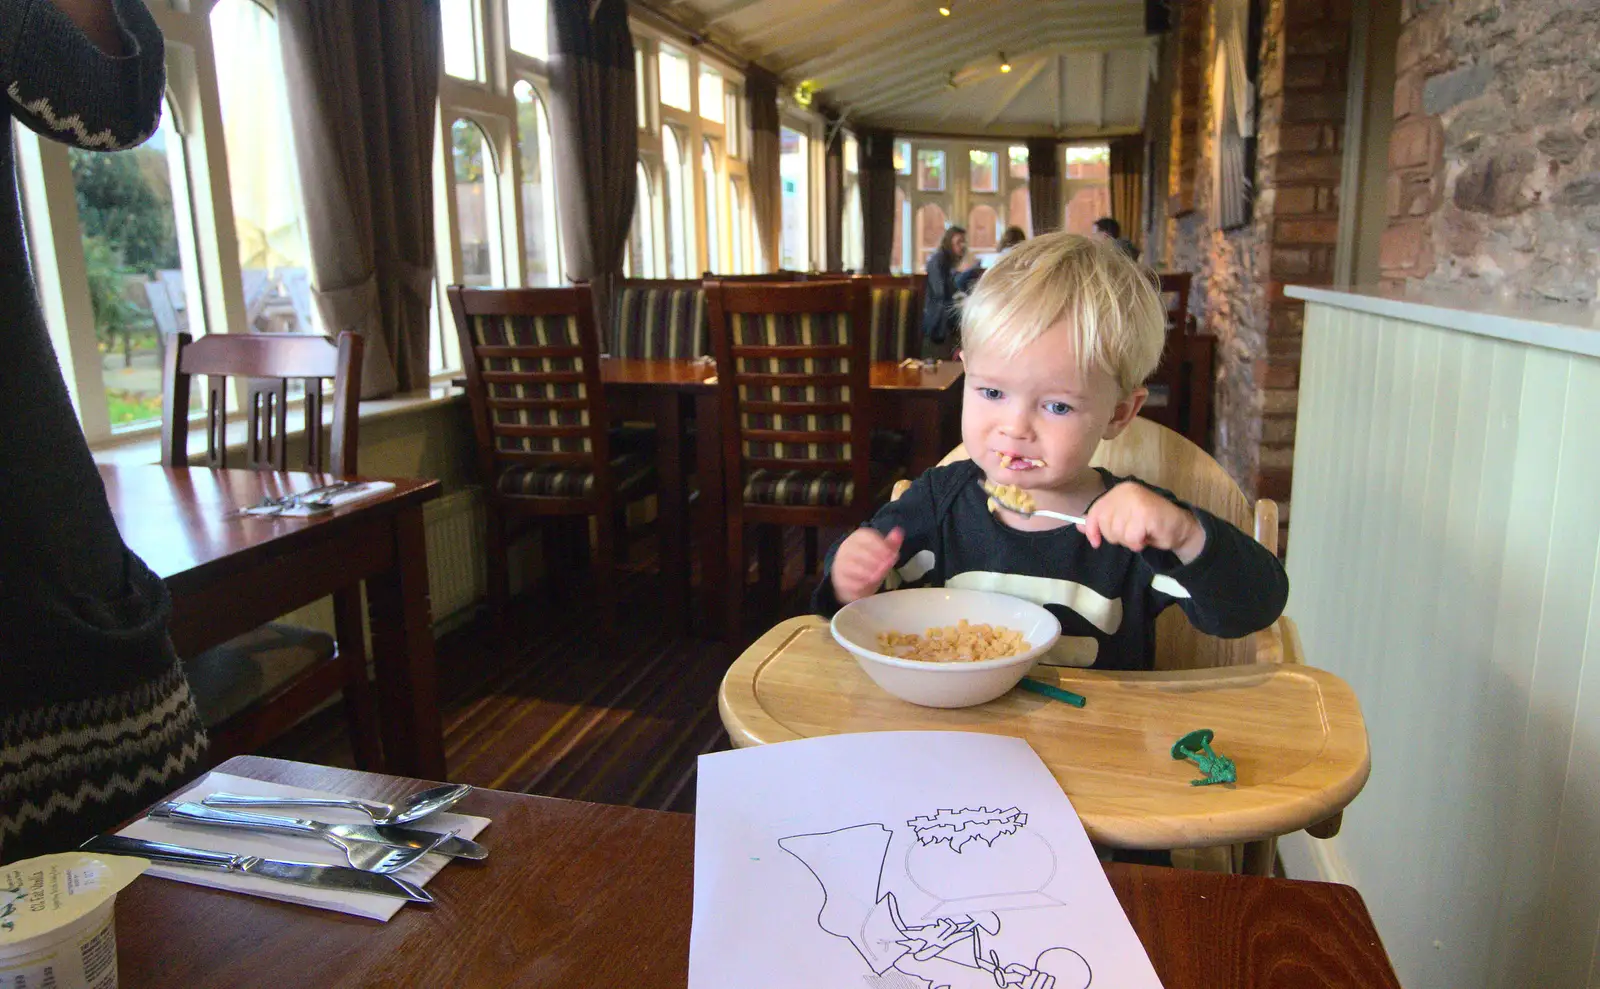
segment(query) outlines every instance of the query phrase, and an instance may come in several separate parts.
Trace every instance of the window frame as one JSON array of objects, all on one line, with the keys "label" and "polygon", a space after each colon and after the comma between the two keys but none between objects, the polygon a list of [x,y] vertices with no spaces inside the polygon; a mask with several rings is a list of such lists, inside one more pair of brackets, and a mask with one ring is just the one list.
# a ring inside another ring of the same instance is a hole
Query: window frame
[{"label": "window frame", "polygon": [[[996,242],[1006,227],[1014,223],[1031,230],[1030,222],[1021,222],[1010,216],[1010,197],[1016,189],[1029,186],[1028,179],[1011,176],[1009,148],[1018,143],[1015,139],[999,138],[980,140],[911,137],[896,139],[909,143],[908,173],[896,173],[896,188],[904,195],[910,218],[908,228],[904,216],[895,217],[903,238],[902,265],[897,273],[914,274],[925,270],[927,261],[916,242],[918,234],[917,216],[923,206],[931,203],[943,210],[948,222],[970,228],[970,216],[977,206],[986,205],[995,210],[997,217]],[[918,154],[923,149],[944,151],[946,172],[945,190],[941,192],[919,192],[917,177]],[[998,173],[995,192],[973,192],[971,185],[971,150],[996,153]]]}]

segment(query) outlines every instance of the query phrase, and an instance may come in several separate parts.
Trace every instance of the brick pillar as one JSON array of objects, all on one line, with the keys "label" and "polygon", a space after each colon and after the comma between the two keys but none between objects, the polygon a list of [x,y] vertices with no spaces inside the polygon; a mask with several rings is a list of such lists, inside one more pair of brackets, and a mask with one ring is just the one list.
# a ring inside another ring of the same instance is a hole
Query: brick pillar
[{"label": "brick pillar", "polygon": [[1259,226],[1264,232],[1262,278],[1267,315],[1264,353],[1256,355],[1255,380],[1262,393],[1260,442],[1256,496],[1278,500],[1281,511],[1280,545],[1286,545],[1302,342],[1303,303],[1283,295],[1286,284],[1328,285],[1333,283],[1342,166],[1351,10],[1350,0],[1295,0],[1281,3],[1281,24],[1268,24],[1279,31],[1272,57],[1263,58],[1261,132],[1258,148]]},{"label": "brick pillar", "polygon": [[1201,0],[1180,4],[1181,12],[1174,32],[1173,79],[1167,185],[1167,217],[1178,217],[1196,209],[1196,179],[1201,151],[1200,130],[1205,107],[1206,65],[1210,4]]},{"label": "brick pillar", "polygon": [[1396,53],[1395,124],[1390,136],[1387,196],[1389,223],[1381,239],[1379,262],[1383,286],[1402,287],[1407,279],[1424,277],[1435,269],[1430,219],[1441,204],[1444,181],[1444,132],[1439,116],[1425,112],[1423,94],[1428,77],[1449,68],[1453,60],[1446,45],[1446,7],[1436,7],[1420,14],[1408,3],[1402,15],[1402,29]]}]

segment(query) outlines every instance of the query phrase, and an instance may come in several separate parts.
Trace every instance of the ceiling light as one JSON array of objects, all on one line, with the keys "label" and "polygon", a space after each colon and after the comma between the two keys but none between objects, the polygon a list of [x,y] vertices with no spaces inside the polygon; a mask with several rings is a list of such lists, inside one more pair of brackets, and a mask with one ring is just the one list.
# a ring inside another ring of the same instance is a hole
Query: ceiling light
[{"label": "ceiling light", "polygon": [[1008,73],[1012,70],[1012,66],[1007,59],[1004,53],[1002,52],[998,55],[1000,63],[1000,71],[1003,73]]},{"label": "ceiling light", "polygon": [[941,16],[947,17],[951,16],[951,7],[950,3],[940,4],[938,9]]}]

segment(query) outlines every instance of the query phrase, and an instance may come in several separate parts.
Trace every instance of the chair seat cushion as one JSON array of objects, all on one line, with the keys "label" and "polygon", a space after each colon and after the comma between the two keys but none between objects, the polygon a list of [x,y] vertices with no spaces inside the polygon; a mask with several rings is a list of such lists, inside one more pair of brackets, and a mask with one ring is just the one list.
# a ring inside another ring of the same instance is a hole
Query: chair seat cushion
[{"label": "chair seat cushion", "polygon": [[215,726],[234,716],[258,700],[271,694],[303,672],[334,657],[337,648],[332,636],[316,630],[271,622],[185,660],[183,664],[204,725]]},{"label": "chair seat cushion", "polygon": [[[850,504],[855,494],[854,480],[848,471],[809,471],[798,469],[780,470],[757,468],[745,472],[744,499],[747,504],[798,507],[843,507]],[[889,487],[905,472],[899,467],[873,463],[870,476],[872,491],[869,500],[875,503],[887,500]]]},{"label": "chair seat cushion", "polygon": [[[592,471],[580,466],[546,465],[512,465],[502,471],[497,482],[498,491],[506,495],[532,497],[579,498],[592,496],[595,476]],[[618,452],[610,460],[612,473],[618,496],[626,500],[647,487],[654,479],[654,469],[650,459],[637,454]]]}]

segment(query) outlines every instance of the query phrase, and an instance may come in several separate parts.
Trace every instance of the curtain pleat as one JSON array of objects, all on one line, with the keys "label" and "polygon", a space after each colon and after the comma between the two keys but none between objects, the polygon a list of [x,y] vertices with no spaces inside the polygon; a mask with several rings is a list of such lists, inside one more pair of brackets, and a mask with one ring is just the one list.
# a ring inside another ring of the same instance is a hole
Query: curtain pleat
[{"label": "curtain pleat", "polygon": [[823,114],[826,121],[828,142],[825,147],[824,164],[825,216],[824,239],[825,271],[840,271],[843,267],[844,169],[843,155],[844,132],[838,125],[839,115],[824,108]]},{"label": "curtain pleat", "polygon": [[858,146],[858,167],[862,201],[864,234],[864,265],[867,272],[878,274],[890,274],[896,218],[894,214],[896,177],[893,160],[894,135],[889,131],[863,128],[857,132]]},{"label": "curtain pleat", "polygon": [[325,3],[314,0],[277,0],[277,19],[307,225],[314,296],[325,331],[332,336],[347,329],[365,338],[361,396],[373,397],[426,386],[429,379],[429,322],[434,264],[432,160],[441,48],[439,0],[399,3],[371,0]]},{"label": "curtain pleat", "polygon": [[777,98],[777,79],[753,65],[746,73],[746,94],[751,131],[749,177],[757,230],[769,272],[781,268],[780,243],[781,230],[780,119]]},{"label": "curtain pleat", "polygon": [[549,5],[551,120],[559,217],[563,239],[566,276],[572,282],[590,282],[599,327],[609,326],[613,287],[621,275],[624,254],[636,206],[637,122],[635,59],[625,0],[556,0]]},{"label": "curtain pleat", "polygon": [[1109,180],[1112,215],[1119,223],[1123,236],[1137,246],[1142,246],[1143,165],[1144,145],[1142,136],[1131,136],[1110,141]]},{"label": "curtain pleat", "polygon": [[1063,222],[1063,206],[1058,147],[1058,142],[1051,139],[1035,139],[1028,141],[1030,211],[1034,236],[1061,229]]}]

